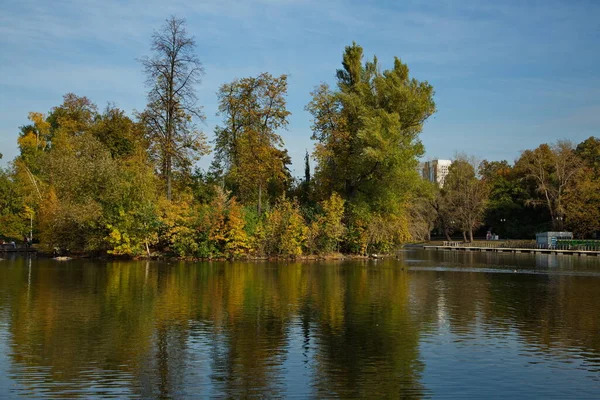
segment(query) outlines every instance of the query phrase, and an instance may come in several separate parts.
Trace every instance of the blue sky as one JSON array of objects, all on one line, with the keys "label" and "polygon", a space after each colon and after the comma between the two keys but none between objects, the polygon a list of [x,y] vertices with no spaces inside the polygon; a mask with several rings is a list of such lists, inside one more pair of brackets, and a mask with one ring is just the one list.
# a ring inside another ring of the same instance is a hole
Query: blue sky
[{"label": "blue sky", "polygon": [[[294,163],[295,175],[301,175],[304,151],[312,149],[309,114],[303,110],[312,88],[321,82],[334,83],[335,70],[339,68],[344,47],[356,41],[370,58],[375,53],[384,67],[391,67],[395,54],[408,64],[412,77],[430,82],[435,87],[438,112],[426,123],[421,138],[427,150],[425,158],[452,158],[458,150],[483,159],[514,161],[523,150],[564,138],[579,142],[592,135],[600,137],[600,1],[500,1],[459,0],[410,1],[266,0],[248,1],[68,0],[41,1],[1,0],[0,7],[0,150],[4,155],[3,166],[17,154],[16,141],[19,126],[26,124],[28,111],[47,112],[62,101],[62,95],[69,92],[88,97],[102,108],[109,101],[129,112],[145,108],[144,75],[136,58],[149,54],[151,33],[171,14],[188,19],[188,32],[197,38],[198,53],[207,73],[197,91],[208,119],[202,128],[211,139],[213,128],[219,121],[215,94],[221,84],[265,71],[275,74],[289,74],[288,107],[292,113],[288,131],[281,132]],[[208,166],[209,157],[199,163]]]}]

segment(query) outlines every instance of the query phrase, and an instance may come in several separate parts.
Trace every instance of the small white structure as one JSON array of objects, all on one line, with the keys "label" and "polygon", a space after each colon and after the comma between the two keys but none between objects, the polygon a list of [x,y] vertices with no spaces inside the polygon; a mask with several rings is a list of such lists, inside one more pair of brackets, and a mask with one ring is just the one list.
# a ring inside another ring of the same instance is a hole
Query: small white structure
[{"label": "small white structure", "polygon": [[536,243],[539,248],[551,248],[556,246],[558,240],[573,240],[573,232],[543,232],[536,234]]},{"label": "small white structure", "polygon": [[431,182],[436,182],[441,188],[444,185],[445,179],[448,174],[450,165],[452,164],[452,160],[445,160],[435,159],[437,160],[428,161],[423,163],[422,174],[423,178]]}]

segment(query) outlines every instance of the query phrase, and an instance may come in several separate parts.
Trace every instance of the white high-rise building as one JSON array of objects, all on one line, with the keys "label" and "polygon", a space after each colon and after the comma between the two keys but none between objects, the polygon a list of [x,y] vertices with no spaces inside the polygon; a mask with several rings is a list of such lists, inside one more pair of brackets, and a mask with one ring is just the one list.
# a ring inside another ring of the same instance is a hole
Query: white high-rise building
[{"label": "white high-rise building", "polygon": [[444,185],[445,179],[448,174],[449,168],[452,163],[452,160],[441,160],[437,159],[437,160],[428,161],[423,164],[422,174],[423,178],[431,182],[436,182],[441,188]]}]

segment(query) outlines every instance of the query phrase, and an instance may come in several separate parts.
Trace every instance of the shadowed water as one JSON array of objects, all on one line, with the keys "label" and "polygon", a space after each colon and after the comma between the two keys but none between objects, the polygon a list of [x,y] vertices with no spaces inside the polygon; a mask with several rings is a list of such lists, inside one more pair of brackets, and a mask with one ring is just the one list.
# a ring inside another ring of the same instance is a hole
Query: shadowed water
[{"label": "shadowed water", "polygon": [[313,263],[227,263],[54,261],[22,258],[0,261],[0,397],[69,398],[111,397],[118,398],[294,397],[342,398],[600,398],[600,258],[545,255],[406,251],[397,260]]}]

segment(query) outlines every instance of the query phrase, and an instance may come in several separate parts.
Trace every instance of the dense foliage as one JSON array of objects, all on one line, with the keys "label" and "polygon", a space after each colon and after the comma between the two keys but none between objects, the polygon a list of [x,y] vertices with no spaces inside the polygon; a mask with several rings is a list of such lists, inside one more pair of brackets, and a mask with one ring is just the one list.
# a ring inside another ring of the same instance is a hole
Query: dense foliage
[{"label": "dense foliage", "polygon": [[294,257],[305,254],[389,252],[403,242],[428,239],[433,231],[448,236],[462,231],[465,241],[489,229],[508,237],[530,237],[540,229],[573,229],[579,237],[590,237],[600,230],[600,140],[592,137],[576,147],[565,141],[524,152],[513,166],[506,162],[477,162],[460,155],[452,165],[443,189],[419,178],[418,161],[425,151],[418,137],[427,118],[435,112],[432,85],[410,77],[408,67],[396,58],[391,69],[382,69],[376,57],[364,63],[362,48],[355,43],[345,49],[335,89],[323,83],[315,88],[307,110],[312,114],[315,168],[312,172],[307,151],[304,178],[293,179],[288,169],[291,161],[279,131],[286,128],[290,113],[286,107],[288,77],[264,73],[223,84],[217,94],[222,124],[215,129],[215,159],[209,171],[193,170],[194,161],[209,151],[206,139],[193,122],[203,118],[194,90],[203,72],[192,39],[186,36],[184,21],[172,18],[153,37],[153,56],[142,60],[148,79],[148,107],[133,118],[111,104],[102,111],[87,98],[67,93],[62,104],[45,113],[30,112],[28,125],[21,126],[18,141],[20,153],[7,169],[0,170],[0,239],[23,241],[32,233],[41,250],[81,252],[132,257],[156,253],[187,257],[228,257],[269,256]]},{"label": "dense foliage", "polygon": [[[483,236],[487,230],[507,238],[533,238],[536,232],[551,230],[570,230],[579,238],[595,238],[600,230],[600,138],[590,137],[575,147],[570,141],[562,140],[552,144],[542,144],[535,149],[523,151],[521,155],[512,166],[506,161],[495,161],[469,162],[461,155],[452,165],[444,186],[438,198],[438,227],[448,236],[453,232],[463,232],[465,237],[480,228],[479,234]],[[468,170],[469,179],[457,186],[461,174],[459,170]],[[464,217],[471,209],[473,216],[470,223],[464,224]]]}]

